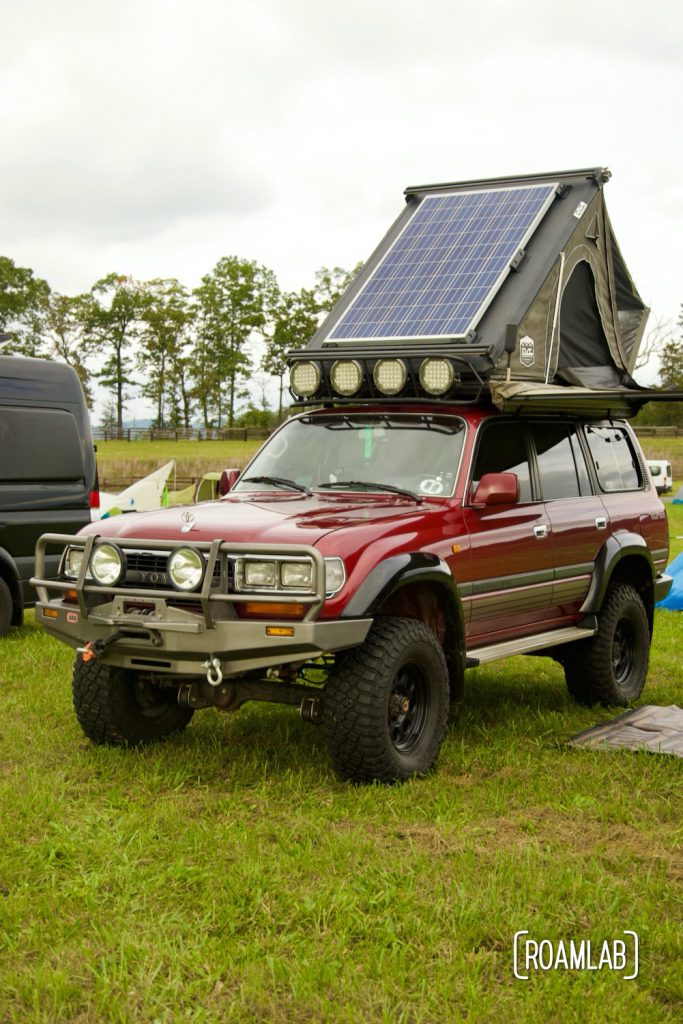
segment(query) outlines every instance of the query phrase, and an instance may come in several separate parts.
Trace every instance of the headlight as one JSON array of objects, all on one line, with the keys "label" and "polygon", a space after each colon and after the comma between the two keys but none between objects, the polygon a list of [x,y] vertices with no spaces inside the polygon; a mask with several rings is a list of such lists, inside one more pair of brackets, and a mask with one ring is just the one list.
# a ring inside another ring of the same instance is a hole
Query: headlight
[{"label": "headlight", "polygon": [[[67,548],[64,555],[64,559],[62,571],[63,575],[71,579],[77,579],[82,565],[84,553],[83,548]],[[90,575],[88,572],[86,576]]]},{"label": "headlight", "polygon": [[204,560],[199,552],[191,547],[176,549],[169,557],[167,565],[169,576],[174,587],[183,591],[191,591],[196,589],[201,585],[205,568]]},{"label": "headlight", "polygon": [[349,397],[355,394],[361,387],[363,376],[362,368],[358,362],[354,360],[337,360],[332,367],[330,375],[331,384],[335,391],[340,395]]},{"label": "headlight", "polygon": [[293,561],[289,562],[283,562],[281,566],[281,585],[286,587],[311,590],[312,586],[313,568],[311,563],[306,561]]},{"label": "headlight", "polygon": [[345,581],[345,570],[343,561],[339,558],[325,558],[325,588],[326,596],[332,596],[338,592],[343,586]]},{"label": "headlight", "polygon": [[113,586],[117,584],[123,575],[124,567],[123,555],[115,545],[105,543],[97,546],[91,556],[90,561],[90,568],[95,581],[99,584],[105,586]]},{"label": "headlight", "polygon": [[318,390],[321,380],[321,372],[318,364],[314,362],[303,361],[295,364],[291,370],[290,379],[291,388],[299,396],[305,398],[313,396]]},{"label": "headlight", "polygon": [[278,579],[277,563],[274,561],[244,561],[242,565],[243,586],[247,588],[257,588],[264,587],[273,588],[277,585]]}]

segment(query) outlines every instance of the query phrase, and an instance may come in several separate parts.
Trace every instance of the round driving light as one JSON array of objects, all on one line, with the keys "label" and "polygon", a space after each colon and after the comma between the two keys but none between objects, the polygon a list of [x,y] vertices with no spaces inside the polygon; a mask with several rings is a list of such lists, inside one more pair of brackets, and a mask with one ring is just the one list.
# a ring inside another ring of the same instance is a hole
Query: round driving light
[{"label": "round driving light", "polygon": [[405,363],[400,359],[381,359],[376,362],[373,372],[373,380],[378,389],[385,395],[395,395],[402,391],[406,384],[407,374]]},{"label": "round driving light", "polygon": [[188,547],[175,550],[169,557],[167,565],[168,574],[173,585],[176,589],[184,591],[192,591],[198,588],[202,581],[204,573],[204,561],[201,555],[197,550]]},{"label": "round driving light", "polygon": [[112,586],[118,583],[124,571],[124,563],[122,554],[116,546],[106,543],[97,546],[90,558],[90,569],[95,580],[99,585]]},{"label": "round driving light", "polygon": [[453,384],[455,375],[452,364],[448,360],[440,358],[426,358],[421,365],[419,375],[422,388],[432,395],[441,395],[448,391]]},{"label": "round driving light", "polygon": [[332,386],[337,393],[343,396],[352,396],[360,389],[363,377],[362,369],[359,363],[354,360],[338,360],[333,364],[330,375]]},{"label": "round driving light", "polygon": [[303,361],[295,364],[292,369],[290,375],[290,381],[291,389],[299,396],[305,398],[311,397],[318,391],[321,380],[321,374],[319,365],[314,362]]}]

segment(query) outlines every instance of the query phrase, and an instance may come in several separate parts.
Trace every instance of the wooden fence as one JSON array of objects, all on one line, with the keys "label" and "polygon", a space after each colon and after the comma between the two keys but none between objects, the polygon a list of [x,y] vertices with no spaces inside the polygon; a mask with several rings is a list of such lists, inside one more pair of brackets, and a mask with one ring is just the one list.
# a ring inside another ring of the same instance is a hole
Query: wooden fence
[{"label": "wooden fence", "polygon": [[234,440],[240,441],[263,440],[272,432],[263,428],[248,428],[236,427],[203,429],[195,428],[155,428],[151,427],[141,428],[111,428],[93,427],[93,438],[97,441],[122,440],[130,442],[141,440],[167,440],[171,441],[190,440],[196,441],[213,440],[219,441]]}]

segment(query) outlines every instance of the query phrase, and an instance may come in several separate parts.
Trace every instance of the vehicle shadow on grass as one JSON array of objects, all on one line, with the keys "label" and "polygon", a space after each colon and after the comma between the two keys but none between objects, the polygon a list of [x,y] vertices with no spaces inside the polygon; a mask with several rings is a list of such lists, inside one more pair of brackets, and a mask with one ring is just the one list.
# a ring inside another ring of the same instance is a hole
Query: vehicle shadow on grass
[{"label": "vehicle shadow on grass", "polygon": [[[203,781],[228,775],[245,786],[282,777],[283,773],[306,778],[307,783],[326,785],[336,777],[328,759],[324,730],[301,720],[296,708],[248,703],[233,715],[202,711],[196,715],[188,731],[175,741],[186,749],[188,757],[199,764]],[[537,741],[542,737],[549,746],[555,746],[581,728],[593,723],[592,709],[581,708],[569,700],[561,668],[549,659],[534,658],[468,671],[465,684],[465,700],[451,709],[446,741],[469,739],[475,745],[486,736],[488,742],[506,740],[512,735]]]}]

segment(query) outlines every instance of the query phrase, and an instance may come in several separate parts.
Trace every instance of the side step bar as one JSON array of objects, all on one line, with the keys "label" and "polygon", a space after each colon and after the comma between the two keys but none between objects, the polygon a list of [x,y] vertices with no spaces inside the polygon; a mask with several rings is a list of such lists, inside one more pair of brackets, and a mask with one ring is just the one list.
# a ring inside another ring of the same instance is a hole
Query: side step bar
[{"label": "side step bar", "polygon": [[562,644],[589,638],[597,633],[597,622],[593,616],[588,616],[580,626],[564,627],[559,629],[521,638],[505,641],[474,649],[467,652],[466,667],[470,668],[496,660],[516,655],[529,654]]}]

